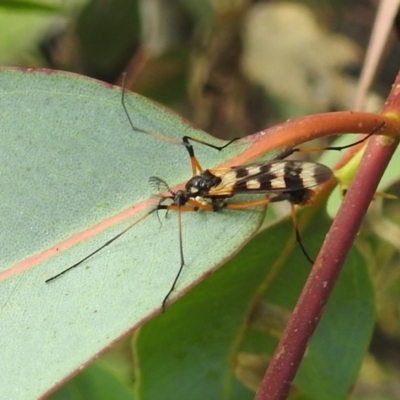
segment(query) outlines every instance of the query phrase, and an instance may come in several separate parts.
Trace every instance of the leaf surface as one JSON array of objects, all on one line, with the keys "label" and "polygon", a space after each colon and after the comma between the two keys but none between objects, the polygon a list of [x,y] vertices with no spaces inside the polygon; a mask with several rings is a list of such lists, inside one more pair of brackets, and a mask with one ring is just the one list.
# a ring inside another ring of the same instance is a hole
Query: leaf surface
[{"label": "leaf surface", "polygon": [[[177,214],[152,214],[111,245],[85,262],[78,268],[47,284],[45,280],[77,262],[118,233],[157,203],[154,190],[148,183],[149,176],[157,176],[167,181],[172,188],[188,180],[192,174],[185,146],[163,140],[142,131],[158,133],[179,141],[184,134],[218,144],[219,142],[192,128],[185,122],[137,95],[127,95],[126,101],[133,123],[140,131],[132,131],[122,107],[120,89],[75,75],[51,71],[5,69],[0,71],[1,142],[0,148],[1,160],[0,185],[2,196],[0,211],[2,226],[0,233],[0,345],[1,349],[0,386],[4,397],[16,399],[36,398],[55,386],[120,337],[159,311],[163,299],[170,287],[180,265]],[[207,213],[203,212],[182,214],[184,252],[186,265],[174,296],[185,290],[238,249],[257,230],[264,213],[263,207],[236,212]],[[245,145],[238,143],[221,152],[202,146],[196,146],[196,153],[203,167],[215,166],[238,154]],[[19,385],[15,386],[15,376],[19,376]]]}]

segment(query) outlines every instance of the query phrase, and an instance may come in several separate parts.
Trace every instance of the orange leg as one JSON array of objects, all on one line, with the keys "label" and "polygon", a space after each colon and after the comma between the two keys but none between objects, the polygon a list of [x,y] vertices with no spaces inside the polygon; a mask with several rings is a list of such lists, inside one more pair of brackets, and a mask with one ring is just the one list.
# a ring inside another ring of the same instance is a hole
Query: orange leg
[{"label": "orange leg", "polygon": [[235,141],[239,138],[235,138],[224,145],[222,146],[216,146],[203,141],[186,136],[182,137],[182,141],[186,148],[189,154],[191,162],[193,176],[194,176],[198,173],[201,173],[203,170],[194,154],[194,151],[190,141],[196,142],[215,149],[219,151],[223,150],[225,148]]},{"label": "orange leg", "polygon": [[264,198],[266,199],[258,200],[254,201],[245,203],[228,203],[224,206],[227,208],[230,209],[242,209],[259,206],[267,205],[272,202],[273,202],[273,199],[268,198]]}]

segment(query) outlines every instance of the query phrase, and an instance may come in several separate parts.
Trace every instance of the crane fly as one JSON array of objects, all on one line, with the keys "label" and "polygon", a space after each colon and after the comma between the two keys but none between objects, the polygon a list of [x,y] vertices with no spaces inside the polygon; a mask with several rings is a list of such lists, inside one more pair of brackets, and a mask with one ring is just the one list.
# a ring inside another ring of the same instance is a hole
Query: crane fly
[{"label": "crane fly", "polygon": [[[177,212],[178,218],[178,230],[180,261],[180,266],[172,284],[162,302],[162,312],[166,309],[167,301],[175,288],[185,265],[183,248],[182,221],[181,213],[186,212],[194,212],[200,210],[217,212],[226,209],[237,210],[266,205],[277,202],[288,201],[291,207],[291,212],[297,241],[303,253],[309,262],[313,263],[302,242],[299,232],[295,210],[296,205],[302,206],[311,202],[314,193],[313,189],[332,178],[333,173],[330,168],[322,164],[305,161],[286,160],[285,158],[294,153],[301,152],[318,151],[313,149],[292,148],[282,153],[272,160],[250,164],[223,168],[207,169],[203,170],[195,155],[191,142],[195,142],[221,151],[238,139],[234,139],[219,147],[184,135],[182,142],[189,154],[192,170],[192,177],[186,183],[183,189],[173,191],[163,179],[152,176],[148,181],[160,191],[167,192],[166,196],[161,194],[158,204],[115,236],[82,259],[59,273],[47,279],[46,283],[53,281],[73,269],[77,267],[115,241],[153,213],[162,210],[169,211],[173,210]],[[326,147],[317,150],[333,150],[339,151],[362,143],[385,126],[383,122],[361,139],[348,145],[337,147]],[[232,197],[241,194],[265,194],[267,197],[261,199],[238,203],[227,201]],[[135,127],[131,119],[125,104],[124,97],[125,90],[122,88],[122,104],[131,127],[135,130],[144,131]]]}]

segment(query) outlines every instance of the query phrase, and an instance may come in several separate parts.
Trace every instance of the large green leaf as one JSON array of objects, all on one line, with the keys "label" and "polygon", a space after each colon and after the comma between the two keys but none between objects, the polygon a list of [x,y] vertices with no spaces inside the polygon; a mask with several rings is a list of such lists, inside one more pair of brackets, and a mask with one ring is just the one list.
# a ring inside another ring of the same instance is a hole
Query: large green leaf
[{"label": "large green leaf", "polygon": [[[78,261],[119,232],[157,202],[149,200],[155,193],[148,183],[149,176],[158,176],[166,180],[172,187],[187,180],[191,174],[186,150],[182,145],[170,143],[140,131],[132,131],[121,106],[120,89],[74,75],[49,71],[0,70],[1,154],[0,186],[1,192],[0,271],[0,385],[2,398],[23,399],[38,397],[79,369],[114,341],[160,310],[161,302],[168,291],[180,265],[176,213],[151,215],[120,239],[74,270],[46,285],[45,280]],[[183,215],[183,241],[186,266],[173,297],[207,274],[240,247],[256,231],[264,212],[262,208],[234,212],[206,213],[187,213]],[[185,122],[138,96],[128,95],[127,100],[128,108],[135,125],[142,130],[161,133],[178,140],[185,134],[217,143],[217,141],[190,127]],[[241,151],[244,145],[233,145],[221,153],[204,146],[197,146],[196,150],[201,163],[206,167],[217,165]]]}]

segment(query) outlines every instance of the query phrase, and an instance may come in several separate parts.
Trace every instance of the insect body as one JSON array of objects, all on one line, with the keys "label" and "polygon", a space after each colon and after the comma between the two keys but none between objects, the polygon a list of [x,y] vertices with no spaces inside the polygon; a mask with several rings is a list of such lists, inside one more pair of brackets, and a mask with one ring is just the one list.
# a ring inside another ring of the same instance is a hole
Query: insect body
[{"label": "insect body", "polygon": [[[170,191],[170,196],[163,197],[156,209],[173,210],[178,211],[179,219],[180,250],[181,256],[181,265],[173,285],[163,302],[163,309],[167,299],[174,289],[185,263],[183,253],[180,220],[180,212],[195,211],[201,209],[208,211],[217,211],[224,208],[233,209],[242,209],[259,206],[264,206],[272,202],[287,201],[291,204],[292,212],[296,235],[296,239],[306,257],[311,263],[313,262],[303,246],[299,233],[295,213],[295,205],[303,205],[309,202],[314,192],[311,188],[320,185],[332,177],[331,169],[321,164],[289,160],[273,160],[265,162],[228,168],[210,169],[205,170],[194,176],[186,183],[185,189],[174,192],[170,190],[165,182],[155,176],[149,179],[159,187],[164,186]],[[239,203],[229,202],[228,199],[238,194],[256,194],[256,193],[269,195],[261,200]],[[162,204],[169,199],[171,204]]]},{"label": "insect body", "polygon": [[[262,204],[269,202],[287,200],[292,203],[302,205],[308,202],[312,191],[308,188],[318,186],[332,177],[332,171],[324,165],[315,163],[289,160],[275,160],[267,162],[229,168],[205,170],[201,174],[190,179],[185,186],[186,196],[190,198],[199,198],[214,200],[223,200],[238,194],[261,193],[275,194],[275,196],[267,200],[262,200]],[[223,204],[231,208],[245,208],[236,204]]]},{"label": "insect body", "polygon": [[[163,197],[157,207],[158,210],[178,210],[180,252],[181,264],[174,281],[162,304],[163,311],[167,300],[174,289],[185,264],[182,243],[181,212],[202,210],[211,211],[217,211],[223,208],[234,209],[243,209],[258,206],[264,206],[273,202],[286,201],[290,203],[293,222],[297,241],[303,253],[309,262],[313,263],[303,244],[299,233],[295,209],[295,205],[304,205],[310,202],[314,193],[313,188],[329,180],[333,175],[332,169],[324,165],[310,162],[287,160],[283,159],[289,155],[303,150],[299,148],[289,149],[270,161],[242,166],[202,170],[189,141],[194,139],[184,137],[183,142],[189,153],[194,176],[186,183],[184,190],[173,192],[164,181],[156,177],[149,179],[159,187],[164,186],[170,192],[170,196]],[[241,203],[231,203],[226,200],[238,194],[255,194],[257,193],[268,195],[263,199]],[[382,128],[385,124],[381,124],[359,141],[346,146],[338,147],[329,147],[325,149],[340,151],[363,142]],[[206,143],[199,142],[217,149],[222,149]],[[172,201],[168,205],[163,203],[168,200]],[[227,143],[224,147],[233,142]]]}]

